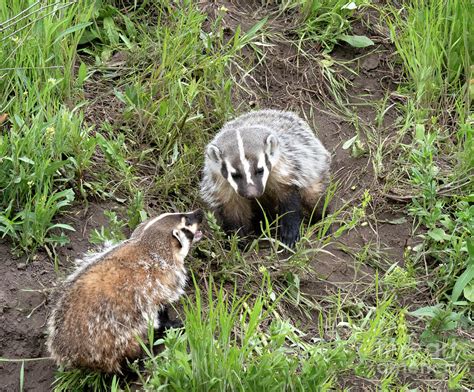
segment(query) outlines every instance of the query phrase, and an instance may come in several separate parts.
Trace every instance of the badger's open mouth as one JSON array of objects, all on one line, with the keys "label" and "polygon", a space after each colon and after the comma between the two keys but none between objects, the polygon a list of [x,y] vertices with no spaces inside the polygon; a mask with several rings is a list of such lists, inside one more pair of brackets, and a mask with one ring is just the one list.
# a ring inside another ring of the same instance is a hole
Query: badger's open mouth
[{"label": "badger's open mouth", "polygon": [[201,231],[199,230],[197,230],[194,234],[193,241],[192,241],[193,243],[197,242],[201,240],[203,235]]}]

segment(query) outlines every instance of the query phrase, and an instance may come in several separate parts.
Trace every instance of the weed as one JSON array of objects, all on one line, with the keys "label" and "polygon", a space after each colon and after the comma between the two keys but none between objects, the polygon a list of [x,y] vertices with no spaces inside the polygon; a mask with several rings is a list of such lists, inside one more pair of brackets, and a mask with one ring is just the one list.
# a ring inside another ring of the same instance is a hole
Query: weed
[{"label": "weed", "polygon": [[[63,392],[87,390],[93,392],[113,392],[124,391],[119,385],[119,379],[116,375],[108,376],[101,373],[87,372],[83,370],[64,370],[58,372],[52,390],[55,392]],[[128,391],[130,390],[127,385],[125,390]]]},{"label": "weed", "polygon": [[104,211],[104,215],[108,218],[109,222],[108,227],[101,226],[100,230],[94,229],[90,236],[90,242],[94,244],[103,244],[107,242],[117,243],[125,239],[125,235],[123,230],[127,225],[127,223],[119,218],[116,212],[111,210],[106,210],[108,211]]},{"label": "weed", "polygon": [[319,43],[326,52],[330,52],[336,43],[343,41],[354,47],[366,47],[374,44],[368,37],[348,34],[351,28],[351,18],[354,14],[354,10],[361,7],[366,3],[365,1],[351,2],[344,0],[292,0],[292,1],[282,1],[282,9],[297,9],[299,13],[299,17],[298,24],[295,30],[299,38],[299,45],[305,41],[315,41]]},{"label": "weed", "polygon": [[435,144],[437,137],[436,133],[426,133],[421,125],[417,127],[416,144],[410,156],[414,163],[410,172],[410,178],[413,184],[419,188],[420,196],[414,199],[409,211],[418,218],[418,222],[426,226],[428,232],[420,235],[424,242],[422,246],[418,246],[416,250],[424,257],[431,256],[443,262],[437,270],[437,292],[441,294],[452,288],[457,278],[468,265],[469,254],[468,253],[467,242],[474,234],[474,208],[469,206],[468,197],[459,195],[450,207],[448,198],[440,198],[440,168],[436,165],[437,151]]}]

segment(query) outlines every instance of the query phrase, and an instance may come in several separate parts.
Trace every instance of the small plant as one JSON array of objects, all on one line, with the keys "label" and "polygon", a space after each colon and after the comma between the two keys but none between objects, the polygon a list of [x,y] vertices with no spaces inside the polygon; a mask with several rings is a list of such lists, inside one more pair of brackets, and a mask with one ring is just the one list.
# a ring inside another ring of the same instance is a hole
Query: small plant
[{"label": "small plant", "polygon": [[[248,297],[228,297],[222,289],[217,289],[215,299],[212,294],[213,290],[211,281],[209,293],[203,298],[196,285],[196,302],[184,301],[185,321],[185,334],[171,331],[160,343],[164,343],[165,349],[157,356],[148,360],[147,367],[153,375],[145,381],[144,389],[189,390],[267,390],[303,389],[310,386],[323,385],[328,381],[329,366],[314,366],[320,359],[319,354],[306,349],[297,332],[289,323],[281,320],[272,321],[267,334],[260,330],[260,325],[268,318],[271,308],[265,309],[265,298],[259,295],[251,304]],[[325,361],[334,364],[345,359],[343,353],[333,352]]]},{"label": "small plant", "polygon": [[105,375],[101,373],[89,372],[82,370],[61,370],[57,372],[55,381],[53,385],[53,392],[59,392],[82,391],[86,390],[93,392],[118,392],[123,390],[119,385],[119,378],[115,375],[111,376]]},{"label": "small plant", "polygon": [[[469,267],[471,257],[468,250],[468,241],[474,234],[474,208],[467,203],[467,198],[460,196],[457,202],[453,205],[454,209],[450,207],[449,199],[439,197],[440,187],[440,170],[436,163],[438,152],[435,146],[437,138],[436,133],[427,133],[422,125],[417,125],[416,130],[416,145],[412,150],[410,156],[414,164],[410,171],[410,177],[413,184],[418,187],[421,196],[414,198],[409,210],[417,218],[419,223],[424,225],[427,229],[426,233],[419,235],[425,241],[414,249],[422,256],[429,255],[443,262],[437,270],[438,277],[442,284],[435,285],[440,294],[452,289],[458,277],[463,276],[465,281],[463,288],[471,284],[473,273]],[[464,270],[469,271],[464,275],[460,275]]]},{"label": "small plant", "polygon": [[145,221],[148,217],[145,208],[144,199],[144,195],[142,191],[138,191],[137,193],[133,195],[132,199],[128,208],[127,209],[127,223],[130,229],[134,229],[141,223]]},{"label": "small plant", "polygon": [[299,43],[306,41],[314,41],[320,43],[325,52],[331,52],[336,43],[343,41],[354,47],[360,48],[374,45],[373,41],[365,36],[347,34],[351,31],[351,19],[355,11],[367,2],[364,1],[330,0],[294,0],[287,2],[283,2],[283,8],[297,9],[299,13],[299,22],[295,30],[299,37]]},{"label": "small plant", "polygon": [[399,290],[412,288],[416,287],[417,282],[415,277],[406,269],[394,264],[388,269],[383,278],[383,283],[392,289],[396,289]]},{"label": "small plant", "polygon": [[95,229],[91,234],[90,238],[90,242],[94,244],[103,244],[106,242],[118,243],[126,238],[122,228],[127,227],[127,223],[120,219],[115,211],[109,210],[104,211],[104,215],[108,218],[109,224],[107,228],[102,226],[99,230]]}]

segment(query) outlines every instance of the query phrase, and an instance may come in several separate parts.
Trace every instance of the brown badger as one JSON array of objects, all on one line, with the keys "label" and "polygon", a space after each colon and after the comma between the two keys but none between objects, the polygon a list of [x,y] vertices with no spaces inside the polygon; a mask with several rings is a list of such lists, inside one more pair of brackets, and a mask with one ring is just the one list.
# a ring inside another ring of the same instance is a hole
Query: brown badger
[{"label": "brown badger", "polygon": [[76,271],[67,278],[48,322],[49,335],[47,346],[57,364],[67,367],[91,369],[109,373],[120,372],[125,360],[138,358],[141,352],[137,336],[146,340],[148,326],[152,323],[156,329],[162,330],[175,324],[168,319],[166,305],[175,301],[182,295],[186,280],[186,271],[184,265],[184,259],[190,249],[192,242],[199,240],[202,234],[198,229],[203,217],[203,212],[199,210],[189,213],[162,214],[143,223],[133,233],[131,238],[98,254],[85,258]]}]

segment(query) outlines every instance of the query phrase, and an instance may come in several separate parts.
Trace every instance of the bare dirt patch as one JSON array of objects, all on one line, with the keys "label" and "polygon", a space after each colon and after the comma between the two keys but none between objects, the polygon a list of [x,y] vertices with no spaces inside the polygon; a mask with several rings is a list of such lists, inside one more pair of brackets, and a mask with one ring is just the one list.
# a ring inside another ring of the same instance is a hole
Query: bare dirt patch
[{"label": "bare dirt patch", "polygon": [[[26,264],[24,260],[13,257],[7,244],[3,243],[0,247],[0,320],[1,329],[0,342],[0,357],[11,359],[21,359],[40,358],[48,356],[44,343],[45,324],[47,319],[48,309],[47,301],[49,292],[56,278],[53,266],[44,256],[38,256],[33,262]],[[45,359],[24,362],[25,379],[26,383],[25,390],[32,391],[47,391],[53,379],[54,367],[52,361]],[[1,384],[0,391],[12,391],[19,390],[22,361],[17,362],[0,362]]]},{"label": "bare dirt patch", "polygon": [[57,283],[73,269],[73,260],[89,250],[95,247],[89,243],[89,234],[93,229],[106,224],[107,220],[103,215],[103,211],[112,207],[109,203],[104,205],[92,204],[86,211],[82,208],[69,213],[65,220],[76,228],[76,233],[71,236],[71,243],[58,252],[60,263],[59,273],[55,271],[53,263],[45,252],[40,252],[35,256],[33,261],[26,263],[26,259],[16,257],[11,253],[10,244],[4,242],[0,243],[0,358],[14,360],[0,363],[0,374],[1,378],[0,391],[9,392],[19,390],[21,367],[24,359],[24,391],[49,391],[54,378],[54,372],[56,368],[52,360],[48,359],[48,353],[45,345],[46,335],[46,322],[51,309],[51,305],[48,300]]}]

